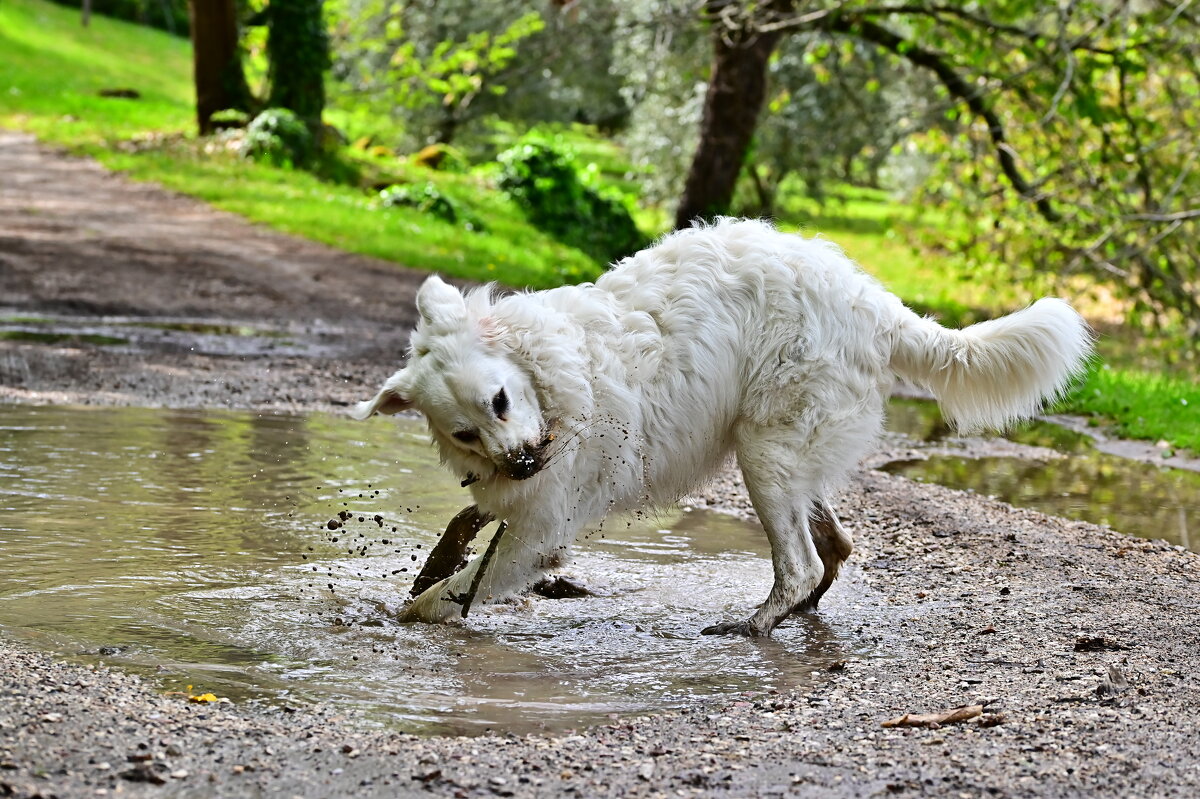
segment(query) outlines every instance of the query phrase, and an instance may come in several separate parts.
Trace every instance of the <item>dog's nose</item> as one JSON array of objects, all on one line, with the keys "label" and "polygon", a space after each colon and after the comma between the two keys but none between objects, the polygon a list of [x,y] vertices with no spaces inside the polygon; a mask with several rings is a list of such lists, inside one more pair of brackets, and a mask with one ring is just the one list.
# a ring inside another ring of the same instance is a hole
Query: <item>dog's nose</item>
[{"label": "dog's nose", "polygon": [[543,465],[539,451],[535,448],[527,445],[520,448],[506,453],[504,464],[504,471],[509,478],[517,480],[525,480],[540,471]]}]

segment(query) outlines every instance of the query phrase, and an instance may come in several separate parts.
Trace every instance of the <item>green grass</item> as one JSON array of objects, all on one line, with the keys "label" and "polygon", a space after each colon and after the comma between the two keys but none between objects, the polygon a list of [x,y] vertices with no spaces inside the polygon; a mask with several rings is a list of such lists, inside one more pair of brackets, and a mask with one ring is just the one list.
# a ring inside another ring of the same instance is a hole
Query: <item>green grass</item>
[{"label": "green grass", "polygon": [[[95,152],[99,146],[147,132],[182,132],[194,123],[194,96],[191,81],[191,49],[188,41],[136,25],[94,15],[88,29],[80,26],[79,11],[35,0],[5,0],[0,3],[0,125],[28,130],[45,140]],[[142,95],[136,100],[100,97],[100,89],[133,88]]]},{"label": "green grass", "polygon": [[1062,406],[1063,411],[1093,416],[1098,423],[1108,425],[1111,433],[1122,437],[1168,442],[1173,446],[1200,453],[1200,384],[1186,378],[1131,369],[1112,368],[1104,363],[1090,369],[1085,383]]},{"label": "green grass", "polygon": [[389,176],[399,182],[435,181],[439,189],[484,222],[484,232],[472,232],[414,209],[381,207],[375,196],[355,186],[326,182],[311,174],[249,162],[232,155],[201,154],[187,144],[136,153],[109,153],[100,160],[136,179],[152,181],[285,232],[297,234],[343,249],[442,274],[480,281],[496,280],[518,287],[543,288],[595,278],[602,268],[583,253],[561,244],[530,225],[519,210],[506,196],[490,187],[485,177],[467,174],[448,174],[400,164],[389,165]]}]

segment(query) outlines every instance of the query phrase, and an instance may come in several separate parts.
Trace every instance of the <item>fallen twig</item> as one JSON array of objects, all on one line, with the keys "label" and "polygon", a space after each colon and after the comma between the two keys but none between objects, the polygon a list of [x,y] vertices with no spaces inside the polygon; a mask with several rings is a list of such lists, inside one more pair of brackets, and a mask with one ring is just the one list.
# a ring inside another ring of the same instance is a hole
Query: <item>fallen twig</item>
[{"label": "fallen twig", "polygon": [[983,715],[983,705],[968,705],[941,712],[920,714],[907,713],[900,717],[881,722],[883,727],[921,727],[936,728],[946,724],[962,722]]},{"label": "fallen twig", "polygon": [[475,573],[470,587],[464,598],[461,613],[461,618],[466,618],[480,585],[485,572],[494,554],[507,527],[507,522],[502,521],[497,529],[480,561],[479,566]]}]

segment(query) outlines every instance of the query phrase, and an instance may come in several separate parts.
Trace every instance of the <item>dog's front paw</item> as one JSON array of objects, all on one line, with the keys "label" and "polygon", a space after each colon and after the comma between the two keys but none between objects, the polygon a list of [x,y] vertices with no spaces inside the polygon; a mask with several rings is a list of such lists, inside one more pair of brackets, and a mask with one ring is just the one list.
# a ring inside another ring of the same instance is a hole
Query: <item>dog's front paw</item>
[{"label": "dog's front paw", "polygon": [[765,632],[759,630],[748,620],[737,622],[726,622],[715,624],[705,628],[701,632],[702,635],[738,635],[748,637],[764,637],[769,635],[769,631]]},{"label": "dog's front paw", "polygon": [[445,623],[461,617],[461,610],[465,597],[457,597],[447,584],[448,580],[443,580],[423,592],[401,611],[398,619],[399,623]]}]

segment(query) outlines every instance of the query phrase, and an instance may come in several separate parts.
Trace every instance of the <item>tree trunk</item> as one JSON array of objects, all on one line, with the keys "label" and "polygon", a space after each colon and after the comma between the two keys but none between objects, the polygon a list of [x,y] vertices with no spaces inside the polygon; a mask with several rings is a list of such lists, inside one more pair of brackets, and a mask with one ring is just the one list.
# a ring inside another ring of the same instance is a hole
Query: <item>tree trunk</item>
[{"label": "tree trunk", "polygon": [[268,35],[266,48],[269,62],[268,80],[270,85],[268,106],[290,109],[300,117],[316,135],[320,132],[323,109],[325,104],[324,75],[330,64],[329,37],[324,25],[322,0],[275,0],[266,7]]},{"label": "tree trunk", "polygon": [[783,30],[758,31],[754,27],[765,19],[772,19],[791,10],[794,0],[768,0],[759,13],[746,20],[741,30],[732,31],[721,21],[714,22],[712,67],[702,117],[699,143],[688,174],[675,219],[675,229],[687,227],[696,219],[708,219],[728,211],[737,181],[766,96],[768,60],[783,35]]},{"label": "tree trunk", "polygon": [[197,116],[199,131],[203,135],[213,132],[212,114],[225,109],[250,110],[250,92],[244,76],[240,55],[236,0],[188,0],[194,56],[194,79],[196,90]]}]

